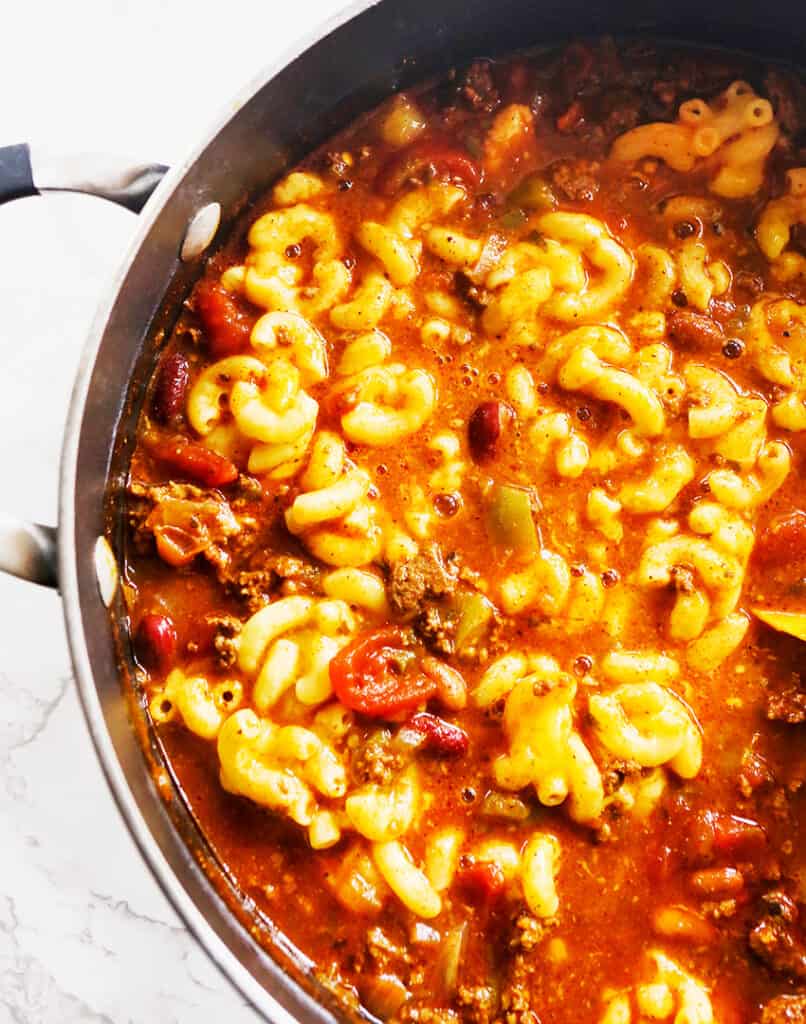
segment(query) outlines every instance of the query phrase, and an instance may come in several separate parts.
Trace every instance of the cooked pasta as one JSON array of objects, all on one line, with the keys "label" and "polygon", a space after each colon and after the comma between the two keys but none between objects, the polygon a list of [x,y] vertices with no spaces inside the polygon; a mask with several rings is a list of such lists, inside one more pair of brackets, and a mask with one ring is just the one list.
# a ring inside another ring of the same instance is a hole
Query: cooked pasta
[{"label": "cooked pasta", "polygon": [[348,1009],[403,1024],[799,1024],[805,1019],[803,730],[806,719],[802,645],[806,640],[806,248],[806,169],[802,165],[806,90],[779,68],[766,76],[740,59],[602,42],[473,66],[395,96],[276,180],[210,261],[167,344],[141,415],[128,490],[126,599],[132,624],[137,697],[193,813],[236,891],[311,958],[311,985],[324,984]]}]

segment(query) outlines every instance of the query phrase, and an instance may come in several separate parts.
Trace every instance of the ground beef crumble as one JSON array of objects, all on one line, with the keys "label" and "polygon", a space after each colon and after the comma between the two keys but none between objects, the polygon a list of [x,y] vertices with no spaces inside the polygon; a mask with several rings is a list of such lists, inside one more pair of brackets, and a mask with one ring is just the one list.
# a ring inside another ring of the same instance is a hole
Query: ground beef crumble
[{"label": "ground beef crumble", "polygon": [[782,994],[771,999],[763,1008],[761,1018],[761,1024],[806,1024],[806,993],[797,993],[793,994]]},{"label": "ground beef crumble", "polygon": [[777,890],[764,894],[761,901],[761,917],[750,931],[748,939],[750,950],[774,972],[801,981],[806,981],[806,941],[799,925],[799,908],[793,899],[783,891]]},{"label": "ground beef crumble", "polygon": [[790,724],[800,724],[806,721],[806,692],[795,686],[767,695],[766,713],[769,720],[780,721]]},{"label": "ground beef crumble", "polygon": [[490,1024],[494,1020],[497,1006],[497,1000],[495,990],[490,986],[477,985],[479,986],[459,986],[456,997],[456,1003],[461,1009],[462,1020],[472,1022],[472,1024]]},{"label": "ground beef crumble", "polygon": [[489,61],[475,61],[464,71],[459,76],[459,96],[462,101],[473,110],[482,112],[491,113],[499,106],[501,99],[492,74],[492,67]]},{"label": "ground beef crumble", "polygon": [[525,911],[518,914],[514,921],[508,947],[528,953],[535,949],[544,939],[552,923],[539,919]]},{"label": "ground beef crumble", "polygon": [[455,592],[457,584],[458,568],[455,562],[446,562],[438,547],[435,545],[410,558],[395,564],[392,568],[387,586],[387,595],[393,610],[402,615],[411,616],[422,612],[428,599],[449,597]]},{"label": "ground beef crumble", "polygon": [[238,649],[236,637],[241,632],[242,622],[234,616],[228,615],[209,616],[207,620],[213,629],[213,647],[215,651],[218,664],[222,669],[228,669],[234,666],[237,660]]},{"label": "ground beef crumble", "polygon": [[320,573],[317,567],[300,558],[283,554],[275,555],[263,552],[258,559],[252,558],[249,564],[255,567],[245,568],[241,562],[219,574],[219,578],[229,592],[244,602],[249,612],[253,613],[269,603],[279,590],[289,593],[301,590],[318,590]]},{"label": "ground beef crumble", "polygon": [[592,201],[599,191],[598,173],[601,167],[598,162],[584,159],[558,161],[548,169],[555,189],[563,199],[571,201]]},{"label": "ground beef crumble", "polygon": [[436,605],[429,604],[418,614],[413,624],[415,630],[429,649],[435,653],[444,656],[451,656],[455,650],[455,636],[457,628],[457,620],[453,615],[444,611]]},{"label": "ground beef crumble", "polygon": [[360,748],[353,759],[351,769],[353,776],[359,784],[374,783],[381,785],[389,785],[404,765],[401,754],[389,748],[388,734],[384,737],[371,739]]}]

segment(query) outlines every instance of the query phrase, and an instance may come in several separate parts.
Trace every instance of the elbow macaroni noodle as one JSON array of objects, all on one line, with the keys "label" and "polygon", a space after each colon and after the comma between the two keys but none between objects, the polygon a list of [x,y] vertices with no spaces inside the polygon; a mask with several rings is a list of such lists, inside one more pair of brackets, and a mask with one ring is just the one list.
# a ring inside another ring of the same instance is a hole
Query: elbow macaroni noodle
[{"label": "elbow macaroni noodle", "polygon": [[754,542],[754,532],[738,514],[715,502],[703,501],[695,505],[688,518],[690,533],[679,533],[675,523],[667,537],[651,543],[644,550],[636,575],[638,584],[652,588],[674,585],[676,594],[669,620],[669,635],[676,640],[689,643],[689,661],[695,667],[710,671],[731,654],[742,640],[748,624],[746,617],[737,610],[747,564]]},{"label": "elbow macaroni noodle", "polygon": [[[266,213],[253,224],[248,237],[250,248],[244,267],[242,292],[249,301],[264,309],[298,313],[309,319],[328,310],[347,293],[352,276],[341,260],[343,244],[332,216],[304,203],[298,204]],[[299,263],[286,255],[291,247],[309,241],[313,246],[313,266],[310,285],[303,284],[303,270]]]},{"label": "elbow macaroni noodle", "polygon": [[637,434],[652,438],[663,432],[665,425],[665,416],[662,404],[656,393],[635,374],[623,368],[633,360],[631,343],[618,331],[610,327],[592,326],[579,328],[558,339],[549,346],[546,355],[546,368],[556,368],[557,383],[565,390],[582,391],[604,402],[611,402],[621,407],[630,416]]},{"label": "elbow macaroni noodle", "polygon": [[[527,674],[535,659],[524,659],[518,675],[508,677],[507,684],[512,687],[507,697],[504,715],[504,729],[510,741],[510,754],[500,756],[493,764],[493,775],[498,786],[507,790],[519,790],[533,784],[541,804],[555,806],[568,800],[569,815],[577,822],[590,823],[596,820],[603,809],[604,797],[601,776],[594,760],[575,727],[573,709],[576,685],[551,659],[545,659],[536,670]],[[474,698],[479,702],[478,691]]]},{"label": "elbow macaroni noodle", "polygon": [[682,702],[669,690],[655,682],[624,683],[609,694],[593,695],[589,702],[589,710],[594,722],[598,739],[612,755],[626,761],[634,761],[643,767],[655,767],[666,764],[682,778],[692,778],[698,774],[702,759],[702,740],[700,728]]},{"label": "elbow macaroni noodle", "polygon": [[412,770],[398,779],[390,788],[371,783],[351,793],[345,801],[345,811],[348,819],[357,832],[373,842],[386,842],[398,839],[406,833],[413,823],[417,811],[418,797],[418,787],[416,777]]},{"label": "elbow macaroni noodle", "polygon": [[346,777],[343,764],[333,748],[308,729],[293,725],[279,726],[257,716],[252,710],[242,709],[229,717],[220,729],[217,742],[222,786],[227,791],[247,797],[258,804],[287,815],[296,823],[312,831],[321,825],[321,798],[332,799],[342,797],[346,789]]},{"label": "elbow macaroni noodle", "polygon": [[[699,238],[690,238],[683,241],[676,249],[671,251],[653,243],[643,243],[637,250],[638,275],[636,279],[637,291],[644,309],[655,311],[668,307],[675,289],[680,288],[686,296],[687,303],[702,312],[707,312],[712,298],[726,293],[730,289],[732,277],[724,261],[711,259],[707,246]],[[664,212],[668,217],[672,211],[677,221],[687,219],[690,224],[698,213],[686,210],[679,201],[684,197],[675,197],[678,201],[670,200]],[[644,321],[644,325],[662,337],[665,332],[658,330],[658,322]]]},{"label": "elbow macaroni noodle", "polygon": [[787,248],[795,225],[806,224],[806,168],[796,168],[787,172],[787,191],[785,195],[767,203],[758,222],[756,233],[759,248],[772,265],[772,273],[783,283],[806,275],[806,259],[799,253]]},{"label": "elbow macaroni noodle", "polygon": [[671,1024],[714,1024],[714,1015],[708,988],[685,971],[674,961],[660,950],[652,949],[646,953],[644,973],[649,980],[636,984],[631,990],[607,993],[606,1007],[599,1024],[653,1024],[667,1021]]},{"label": "elbow macaroni noodle", "polygon": [[337,434],[321,431],[313,442],[309,463],[300,479],[301,492],[285,512],[286,525],[291,533],[301,537],[311,552],[328,565],[340,567],[357,567],[373,562],[382,548],[382,534],[374,504],[367,499],[371,481],[367,474],[353,466],[347,458],[344,442]]},{"label": "elbow macaroni noodle", "polygon": [[346,602],[337,599],[316,601],[303,596],[290,596],[271,603],[254,614],[244,625],[239,638],[238,660],[240,669],[246,674],[255,676],[253,699],[256,709],[262,713],[269,711],[292,686],[298,701],[305,705],[319,705],[332,695],[328,666],[333,656],[349,641],[356,628],[355,618]]},{"label": "elbow macaroni noodle", "polygon": [[[273,478],[287,478],[298,471],[313,436],[318,416],[318,404],[301,386],[319,383],[328,376],[327,355],[324,339],[310,323],[296,313],[274,312],[260,318],[251,333],[251,345],[261,358],[246,355],[226,357],[210,365],[196,379],[188,397],[187,410],[188,420],[195,431],[205,438],[222,425],[225,411],[231,416],[237,433],[251,444],[248,460],[248,471]],[[289,353],[290,360],[279,352]]]},{"label": "elbow macaroni noodle", "polygon": [[188,676],[179,669],[174,669],[167,678],[164,685],[151,698],[149,709],[153,720],[158,723],[170,722],[178,713],[186,728],[203,739],[211,740],[217,736],[228,712],[236,710],[243,696],[242,685],[236,681],[222,681],[211,687],[209,680],[202,676]]},{"label": "elbow macaroni noodle", "polygon": [[625,293],[631,282],[633,270],[632,258],[599,221],[585,214],[556,212],[543,215],[535,220],[534,228],[543,238],[541,244],[523,242],[508,248],[486,280],[486,286],[495,293],[484,314],[483,327],[489,335],[505,335],[513,344],[530,344],[539,339],[537,319],[538,314],[566,323],[594,319],[606,313]]},{"label": "elbow macaroni noodle", "polygon": [[650,473],[641,482],[629,482],[624,484],[619,493],[619,501],[622,507],[630,512],[644,514],[661,512],[669,507],[684,487],[693,479],[695,472],[695,462],[682,446],[660,448],[655,455]]},{"label": "elbow macaroni noodle", "polygon": [[548,833],[542,834],[538,833],[527,841],[522,854],[521,876],[525,900],[531,912],[538,918],[551,918],[557,915],[560,902],[556,887],[556,877],[559,868],[560,854],[560,844],[556,837]]},{"label": "elbow macaroni noodle", "polygon": [[421,429],[433,413],[437,398],[435,382],[429,373],[422,369],[408,370],[403,364],[389,364],[381,366],[370,366],[344,382],[343,389],[349,393],[353,406],[341,416],[342,431],[349,440],[372,447],[387,447],[398,443]]},{"label": "elbow macaroni noodle", "polygon": [[707,160],[710,169],[709,189],[716,194],[728,198],[741,198],[753,195],[761,187],[766,159],[778,139],[779,128],[769,101],[758,97],[748,83],[736,80],[710,105],[699,99],[691,99],[680,105],[677,122],[645,124],[630,130],[616,140],[611,148],[611,158],[618,162],[632,162],[649,157],[660,158],[676,171],[688,172]]},{"label": "elbow macaroni noodle", "polygon": [[764,378],[784,391],[783,396],[772,405],[771,416],[773,423],[784,430],[796,432],[806,429],[806,307],[788,299],[762,299],[752,308],[748,328],[748,347],[755,365]]},{"label": "elbow macaroni noodle", "polygon": [[762,399],[739,393],[732,381],[718,370],[693,362],[685,367],[684,371],[687,387],[689,437],[696,441],[705,440],[713,442],[713,449],[716,454],[746,469],[755,463],[766,436],[767,405]]}]

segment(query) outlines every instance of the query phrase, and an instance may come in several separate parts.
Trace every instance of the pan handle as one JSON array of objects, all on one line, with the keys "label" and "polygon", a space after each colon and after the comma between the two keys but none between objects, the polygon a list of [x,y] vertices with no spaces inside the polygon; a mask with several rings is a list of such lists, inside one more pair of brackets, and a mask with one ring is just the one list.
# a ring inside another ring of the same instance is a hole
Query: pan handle
[{"label": "pan handle", "polygon": [[55,528],[13,520],[0,520],[0,572],[5,572],[34,583],[50,587],[58,586],[57,569],[57,532]]},{"label": "pan handle", "polygon": [[68,191],[85,193],[115,202],[134,212],[140,212],[169,168],[161,164],[137,164],[122,158],[93,154],[82,154],[70,156],[52,154],[46,150],[25,144],[0,147],[0,205],[13,200],[52,191]]},{"label": "pan handle", "polygon": [[[169,168],[160,164],[135,164],[120,158],[92,155],[56,156],[25,144],[0,147],[0,204],[50,191],[69,191],[90,194],[119,204],[134,212],[140,212]],[[49,587],[58,587],[57,532],[55,528],[13,520],[0,520],[0,571]]]}]

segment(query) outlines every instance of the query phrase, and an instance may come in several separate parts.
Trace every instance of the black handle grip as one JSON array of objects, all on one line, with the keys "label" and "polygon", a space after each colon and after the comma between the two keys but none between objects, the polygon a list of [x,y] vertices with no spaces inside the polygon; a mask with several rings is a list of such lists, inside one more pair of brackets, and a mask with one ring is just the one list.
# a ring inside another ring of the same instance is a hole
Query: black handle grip
[{"label": "black handle grip", "polygon": [[0,205],[13,200],[40,194],[34,183],[29,147],[26,143],[4,147],[0,147]]},{"label": "black handle grip", "polygon": [[56,153],[38,148],[33,152],[27,143],[0,148],[0,204],[24,197],[56,192],[79,192],[117,203],[134,212],[141,210],[168,170],[163,164],[136,162],[121,156],[87,153]]}]

